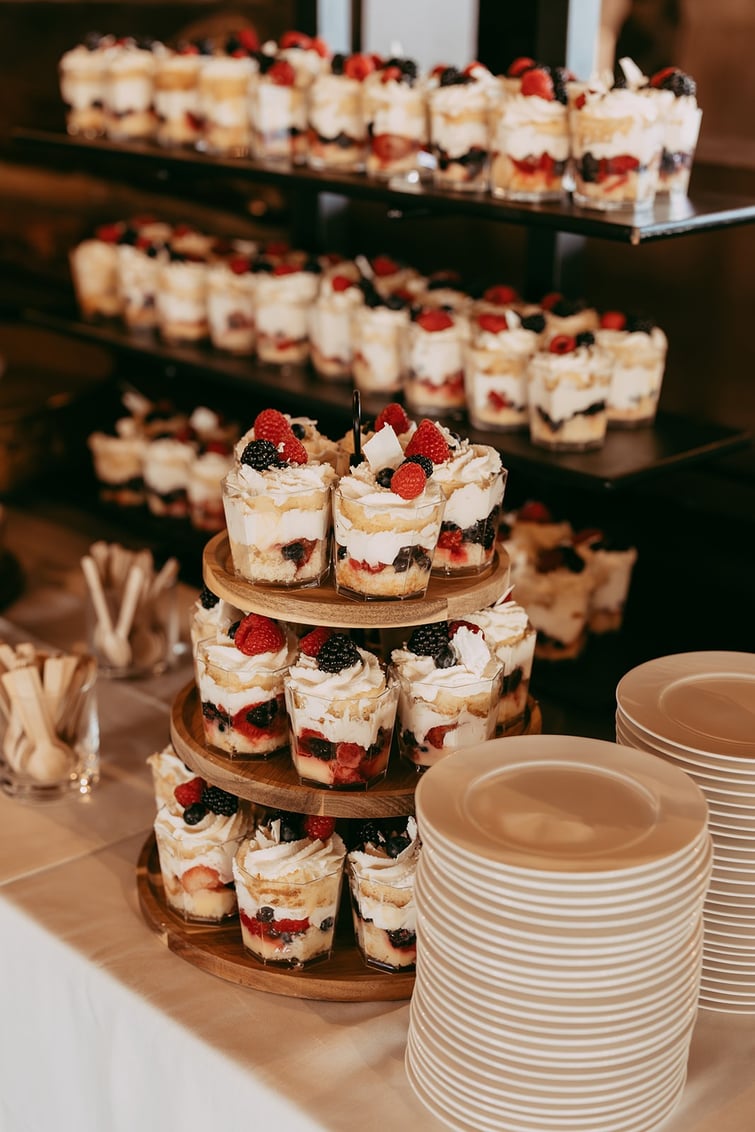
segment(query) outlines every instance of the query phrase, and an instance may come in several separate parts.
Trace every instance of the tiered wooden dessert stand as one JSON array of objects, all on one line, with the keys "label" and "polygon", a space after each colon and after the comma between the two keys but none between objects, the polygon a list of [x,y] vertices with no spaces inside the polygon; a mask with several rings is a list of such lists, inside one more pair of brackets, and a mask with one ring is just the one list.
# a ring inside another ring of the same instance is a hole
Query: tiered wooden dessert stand
[{"label": "tiered wooden dessert stand", "polygon": [[[143,847],[136,874],[141,910],[148,924],[161,934],[168,947],[192,964],[232,982],[286,996],[339,1001],[401,1000],[411,996],[414,974],[383,972],[365,966],[354,941],[347,887],[337,925],[334,949],[330,960],[301,970],[284,970],[259,964],[244,950],[236,921],[218,925],[190,924],[172,912],[165,900],[156,847],[152,835]],[[499,549],[488,573],[463,580],[432,578],[425,598],[386,602],[358,602],[342,597],[330,585],[292,591],[255,586],[238,578],[233,571],[227,534],[216,535],[204,548],[203,577],[211,591],[237,608],[304,625],[349,628],[396,630],[424,623],[461,618],[496,601],[507,587],[509,564],[505,551]],[[301,784],[288,756],[278,756],[266,761],[230,757],[206,745],[198,694],[193,681],[178,694],[171,714],[171,738],[176,752],[193,771],[221,788],[263,806],[339,818],[380,818],[413,814],[417,770],[393,754],[386,777],[365,791],[329,790]],[[526,718],[515,733],[538,732],[541,724],[538,706],[530,700]]]}]

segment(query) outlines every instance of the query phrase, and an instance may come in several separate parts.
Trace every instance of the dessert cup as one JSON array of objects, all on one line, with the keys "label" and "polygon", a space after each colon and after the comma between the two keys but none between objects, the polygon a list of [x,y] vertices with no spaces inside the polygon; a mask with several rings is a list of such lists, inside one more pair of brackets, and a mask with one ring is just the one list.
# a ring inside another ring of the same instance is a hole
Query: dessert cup
[{"label": "dessert cup", "polygon": [[433,574],[464,576],[482,573],[490,567],[494,559],[496,536],[508,472],[502,467],[499,452],[489,445],[474,445],[462,440],[452,451],[448,459],[435,465],[432,478],[440,487],[446,500],[440,536],[433,557]]},{"label": "dessert cup", "polygon": [[410,412],[435,416],[460,415],[466,405],[464,378],[464,355],[468,338],[468,323],[464,316],[433,308],[425,308],[415,315],[407,328],[405,350],[403,387],[406,404]]},{"label": "dessert cup", "polygon": [[134,244],[120,242],[117,248],[118,281],[121,300],[121,315],[127,327],[135,331],[152,331],[158,324],[157,295],[159,284],[159,267],[158,258],[160,247],[145,237],[136,237]]},{"label": "dessert cup", "polygon": [[574,337],[583,332],[595,332],[600,324],[598,311],[583,298],[567,298],[556,291],[543,297],[540,305],[545,323],[540,342],[541,347],[549,346],[553,338],[564,335]]},{"label": "dessert cup", "polygon": [[340,900],[345,849],[339,835],[334,833],[325,840],[304,838],[290,842],[277,841],[259,828],[253,837],[241,843],[233,863],[233,871],[238,899],[242,942],[247,951],[264,965],[298,969],[329,958],[332,952],[335,926]]},{"label": "dessert cup", "polygon": [[668,343],[665,333],[650,320],[627,318],[619,312],[608,312],[605,319],[610,325],[602,325],[596,333],[596,341],[611,359],[612,375],[607,401],[607,418],[609,427],[631,428],[650,424],[655,420],[665,368]]},{"label": "dessert cup", "polygon": [[182,253],[172,249],[160,252],[157,300],[158,323],[161,336],[166,342],[178,344],[182,342],[195,343],[207,338],[209,330],[207,314],[207,264],[200,260],[189,259]]},{"label": "dessert cup", "polygon": [[686,196],[701,123],[702,113],[697,102],[697,85],[694,79],[677,67],[668,66],[653,75],[643,93],[657,105],[663,131],[663,145],[657,193],[679,198]]},{"label": "dessert cup", "polygon": [[436,163],[433,172],[433,180],[437,187],[459,191],[483,191],[487,189],[490,142],[490,101],[494,87],[493,76],[478,64],[472,67],[469,73],[446,67],[439,77],[439,85],[428,93],[430,147]]},{"label": "dessert cup", "polygon": [[651,208],[655,198],[663,145],[663,125],[654,102],[640,92],[622,88],[615,88],[604,92],[585,91],[575,100],[570,111],[570,123],[575,183],[574,201],[583,207],[600,210]]},{"label": "dessert cup", "polygon": [[215,595],[205,585],[189,610],[189,632],[193,655],[196,657],[197,649],[200,641],[212,637],[221,638],[228,635],[230,627],[241,620],[244,615],[240,610]]},{"label": "dessert cup", "polygon": [[563,353],[557,352],[566,337],[553,339],[550,349],[539,351],[530,361],[528,374],[530,439],[534,445],[552,450],[569,451],[585,451],[601,447],[604,443],[607,423],[606,407],[612,375],[608,356],[592,342],[593,336],[589,332],[576,340],[588,337],[591,341],[577,346],[572,338]]},{"label": "dessert cup", "polygon": [[258,75],[252,84],[250,96],[250,110],[253,152],[257,158],[286,166],[305,163],[307,155],[307,111],[306,90],[295,84],[295,73],[273,65],[269,70]]},{"label": "dessert cup", "polygon": [[322,379],[328,381],[347,381],[351,378],[353,357],[352,326],[355,311],[363,302],[362,292],[357,284],[358,272],[348,274],[346,265],[342,271],[337,268],[322,279],[319,295],[310,310],[309,323],[310,354],[313,367]]},{"label": "dessert cup", "polygon": [[402,388],[403,356],[403,338],[409,323],[409,313],[405,304],[397,301],[396,306],[388,306],[377,297],[374,304],[369,303],[354,310],[351,323],[353,356],[352,363],[352,376],[355,387],[365,393],[395,393]]},{"label": "dessert cup", "polygon": [[209,267],[207,271],[207,316],[211,343],[218,350],[240,356],[253,355],[256,341],[255,318],[255,300],[257,275],[253,272],[251,263],[246,256],[232,256]]},{"label": "dessert cup", "polygon": [[536,631],[530,621],[526,610],[507,595],[490,607],[468,616],[467,620],[482,628],[486,641],[502,665],[502,684],[497,717],[496,734],[501,735],[519,723],[525,717],[536,642]]},{"label": "dessert cup", "polygon": [[551,90],[549,98],[527,93],[525,89],[500,98],[493,115],[491,175],[491,190],[494,196],[509,200],[531,202],[560,199],[564,191],[563,179],[567,169],[570,150],[568,112],[566,103],[555,98]]},{"label": "dessert cup", "polygon": [[527,611],[530,620],[537,632],[535,654],[537,658],[559,661],[573,659],[580,655],[585,645],[591,593],[594,587],[594,579],[580,555],[570,544],[539,552],[532,567],[517,574],[516,589],[518,600]]},{"label": "dessert cup", "polygon": [[365,116],[368,141],[366,168],[367,175],[383,181],[396,178],[417,179],[419,175],[419,155],[427,140],[427,110],[425,92],[419,80],[416,65],[412,60],[391,58],[381,68],[368,77],[364,85]]},{"label": "dessert cup", "polygon": [[292,264],[283,263],[274,267],[271,273],[260,273],[257,277],[256,301],[257,353],[261,361],[276,364],[294,363],[301,364],[309,358],[309,313],[318,291],[318,275],[311,271],[299,268]]},{"label": "dessert cup", "polygon": [[192,467],[196,459],[196,450],[193,445],[181,439],[162,437],[147,444],[144,454],[143,472],[146,502],[152,515],[186,519],[189,513],[188,486]]},{"label": "dessert cup", "polygon": [[341,59],[341,72],[323,73],[317,76],[309,89],[308,106],[308,164],[314,168],[355,172],[364,170],[367,140],[362,81],[344,72],[343,68],[352,62],[336,55],[333,62],[336,67]]},{"label": "dessert cup", "polygon": [[222,493],[222,483],[232,466],[232,455],[210,450],[197,456],[190,468],[187,489],[189,516],[193,528],[200,531],[215,532],[222,530],[225,525],[225,517]]},{"label": "dessert cup", "polygon": [[148,139],[155,135],[156,119],[153,107],[155,56],[151,50],[139,48],[132,42],[127,42],[122,45],[116,45],[108,55],[108,64],[105,78],[104,95],[105,126],[107,137],[115,141],[127,141]]},{"label": "dessert cup", "polygon": [[89,320],[101,318],[110,319],[120,316],[122,309],[122,300],[119,282],[117,242],[122,230],[121,225],[108,225],[98,229],[94,237],[83,240],[70,251],[69,258],[70,271],[78,305],[82,318]]},{"label": "dessert cup", "polygon": [[90,434],[87,442],[91,453],[100,499],[104,502],[124,507],[141,506],[145,500],[143,470],[147,441],[135,419],[126,417],[116,422],[116,435],[111,435],[98,431]]},{"label": "dessert cup", "polygon": [[637,551],[635,547],[614,545],[603,537],[602,532],[594,531],[584,535],[576,534],[575,545],[578,552],[585,560],[593,581],[593,586],[590,593],[588,613],[588,630],[596,635],[619,631],[623,625],[625,607],[630,588],[632,575],[637,558]]},{"label": "dessert cup", "polygon": [[233,640],[219,634],[198,643],[196,651],[197,684],[202,707],[203,724],[206,741],[216,749],[236,757],[264,759],[286,749],[288,742],[288,724],[284,701],[284,682],[287,675],[292,649],[290,640],[273,654],[247,656],[235,647]]},{"label": "dessert cup", "polygon": [[523,327],[519,316],[510,310],[500,313],[481,312],[472,320],[472,337],[465,354],[465,388],[468,413],[471,423],[478,428],[504,432],[526,430],[528,426],[528,365],[538,346],[538,334]]},{"label": "dessert cup", "polygon": [[157,59],[154,77],[154,108],[157,120],[156,141],[167,148],[196,146],[202,136],[202,121],[200,108],[199,77],[207,57],[200,54],[196,48],[188,48],[175,52],[166,52]]},{"label": "dessert cup", "polygon": [[188,825],[183,811],[174,804],[173,808],[163,805],[155,818],[154,829],[166,901],[169,908],[187,921],[217,923],[236,915],[237,903],[233,880],[232,862],[246,832],[246,819],[238,809],[232,815],[218,814],[208,810],[198,823]]},{"label": "dessert cup", "polygon": [[108,51],[112,49],[112,39],[94,37],[64,53],[59,62],[59,78],[61,98],[66,108],[66,129],[68,134],[87,138],[101,137],[105,132],[105,115],[104,110],[105,80],[108,62]]},{"label": "dessert cup", "polygon": [[176,787],[190,781],[196,777],[194,772],[187,767],[176,753],[170,742],[160,751],[154,752],[146,760],[151,772],[157,810],[164,806],[176,808],[176,801],[174,793]]},{"label": "dessert cup", "polygon": [[419,852],[415,820],[409,817],[407,828],[409,843],[397,856],[389,856],[381,845],[367,843],[362,850],[353,850],[348,854],[347,862],[354,930],[358,947],[365,963],[380,970],[400,972],[413,970],[416,962],[416,907],[414,897],[414,880]]},{"label": "dessert cup", "polygon": [[208,58],[200,70],[198,85],[200,114],[203,125],[201,147],[208,153],[223,156],[245,156],[249,154],[251,145],[251,131],[249,117],[249,91],[256,72],[256,63],[247,55],[222,54]]}]

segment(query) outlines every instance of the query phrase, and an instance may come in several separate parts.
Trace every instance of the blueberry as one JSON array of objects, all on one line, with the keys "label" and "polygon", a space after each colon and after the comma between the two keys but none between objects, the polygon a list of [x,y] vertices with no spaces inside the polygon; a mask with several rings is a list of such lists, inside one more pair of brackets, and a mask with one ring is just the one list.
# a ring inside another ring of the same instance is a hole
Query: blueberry
[{"label": "blueberry", "polygon": [[200,802],[197,802],[190,805],[184,812],[184,820],[187,825],[193,826],[201,822],[208,812],[207,807]]},{"label": "blueberry", "polygon": [[306,556],[306,546],[301,542],[293,542],[282,547],[282,556],[286,561],[299,562]]},{"label": "blueberry", "polygon": [[376,481],[380,487],[389,489],[390,487],[394,472],[393,468],[387,467],[379,471],[376,476]]},{"label": "blueberry", "polygon": [[447,644],[436,653],[434,657],[434,664],[436,668],[441,669],[452,667],[456,662],[456,658],[453,649]]},{"label": "blueberry", "polygon": [[261,922],[266,923],[272,922],[274,919],[274,908],[267,906],[262,906],[257,910],[256,919]]}]

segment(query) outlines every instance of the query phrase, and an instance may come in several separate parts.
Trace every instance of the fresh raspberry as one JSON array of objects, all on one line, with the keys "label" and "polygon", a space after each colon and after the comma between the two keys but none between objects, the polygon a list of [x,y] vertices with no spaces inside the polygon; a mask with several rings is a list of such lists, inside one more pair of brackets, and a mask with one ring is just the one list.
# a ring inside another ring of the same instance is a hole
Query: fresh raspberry
[{"label": "fresh raspberry", "polygon": [[427,482],[427,478],[424,471],[420,465],[411,461],[407,461],[398,467],[391,480],[391,491],[406,500],[414,499],[421,495],[425,488]]},{"label": "fresh raspberry", "polygon": [[307,656],[312,658],[316,657],[325,641],[329,639],[333,634],[333,630],[326,627],[317,627],[301,638],[299,646],[302,653]]},{"label": "fresh raspberry", "polygon": [[425,739],[426,743],[437,749],[441,749],[444,744],[444,737],[450,731],[455,730],[458,724],[451,724],[449,725],[439,725],[432,728],[427,732]]},{"label": "fresh raspberry", "polygon": [[195,55],[199,54],[199,48],[197,44],[191,43],[185,43],[179,47],[177,54],[182,55]]},{"label": "fresh raspberry", "polygon": [[519,510],[517,514],[517,520],[520,521],[540,523],[549,523],[553,522],[552,514],[546,505],[538,501],[527,501]]},{"label": "fresh raspberry", "polygon": [[521,94],[525,96],[536,96],[548,101],[555,101],[555,95],[552,77],[547,71],[539,68],[533,68],[525,72],[521,81]]},{"label": "fresh raspberry", "polygon": [[245,655],[252,656],[267,652],[277,652],[285,643],[285,638],[282,628],[273,620],[260,614],[250,613],[240,621],[234,637],[234,642],[237,648]]},{"label": "fresh raspberry", "polygon": [[402,77],[401,69],[397,66],[389,66],[384,68],[380,77],[383,84],[386,84],[391,81],[395,81],[400,82]]},{"label": "fresh raspberry", "polygon": [[285,241],[269,241],[264,248],[264,256],[279,257],[284,256],[288,254],[290,250],[290,245]]},{"label": "fresh raspberry", "polygon": [[551,341],[549,345],[549,351],[553,353],[562,355],[573,351],[576,347],[576,341],[574,337],[570,335],[557,335]]},{"label": "fresh raspberry", "polygon": [[605,329],[617,330],[619,331],[625,329],[626,325],[626,317],[622,312],[614,311],[607,311],[602,314],[600,321],[601,327]]},{"label": "fresh raspberry", "polygon": [[300,270],[298,266],[294,264],[280,263],[274,265],[272,274],[276,276],[283,276],[293,274]]},{"label": "fresh raspberry", "polygon": [[353,281],[346,276],[338,274],[331,278],[331,287],[333,291],[338,293],[343,292],[353,285]]},{"label": "fresh raspberry", "polygon": [[422,312],[416,319],[416,323],[428,332],[438,332],[452,327],[454,324],[453,318],[444,310],[434,308]]},{"label": "fresh raspberry", "polygon": [[428,418],[424,418],[420,423],[415,433],[407,445],[405,452],[405,456],[418,455],[426,455],[436,464],[442,463],[450,457],[450,449],[443,435],[436,424]]},{"label": "fresh raspberry", "polygon": [[252,28],[247,27],[238,30],[237,37],[242,47],[251,54],[260,50],[260,46],[259,36],[256,31]]},{"label": "fresh raspberry", "polygon": [[519,300],[519,295],[515,289],[506,285],[500,284],[488,288],[484,293],[483,297],[484,301],[501,306],[509,305]]},{"label": "fresh raspberry", "polygon": [[540,304],[543,310],[550,311],[563,299],[563,295],[558,292],[550,292],[543,297]]},{"label": "fresh raspberry", "polygon": [[535,60],[528,57],[517,57],[510,65],[506,73],[508,77],[517,78],[521,77],[525,72],[535,67]]},{"label": "fresh raspberry", "polygon": [[437,544],[439,548],[451,551],[456,550],[460,547],[463,539],[463,534],[461,529],[458,527],[442,531],[439,537]]},{"label": "fresh raspberry", "polygon": [[344,73],[347,77],[355,80],[361,82],[370,74],[375,70],[375,63],[370,55],[357,53],[346,59],[344,66]]},{"label": "fresh raspberry", "polygon": [[505,316],[488,313],[483,313],[478,316],[477,321],[480,328],[485,331],[495,334],[508,330],[508,323]]},{"label": "fresh raspberry", "polygon": [[465,628],[476,634],[483,635],[483,630],[477,625],[471,622],[462,619],[450,622],[449,627],[449,639],[452,639],[457,631],[461,628]]},{"label": "fresh raspberry", "polygon": [[324,841],[331,837],[335,829],[335,818],[322,815],[305,815],[303,822],[303,829],[306,835],[313,839],[319,839]]},{"label": "fresh raspberry", "polygon": [[678,68],[674,66],[667,66],[653,75],[650,80],[650,86],[654,88],[662,88],[664,81],[677,72]]},{"label": "fresh raspberry", "polygon": [[189,781],[178,785],[174,790],[174,795],[180,806],[184,809],[193,804],[201,802],[203,792],[207,784],[203,778],[199,777],[195,777]]},{"label": "fresh raspberry", "polygon": [[373,259],[371,264],[374,274],[379,277],[385,277],[394,274],[400,270],[400,265],[390,257],[385,255],[378,255]]},{"label": "fresh raspberry", "polygon": [[273,84],[286,87],[292,87],[295,83],[296,76],[293,66],[286,60],[277,60],[270,68],[266,75]]},{"label": "fresh raspberry", "polygon": [[115,223],[98,227],[95,234],[97,239],[103,242],[113,244],[117,243],[120,237],[122,230],[122,225]]},{"label": "fresh raspberry", "polygon": [[295,48],[306,50],[310,48],[312,41],[310,36],[305,33],[295,30],[287,30],[281,37],[279,43],[280,48],[284,49]]},{"label": "fresh raspberry", "polygon": [[309,45],[309,49],[315,51],[320,57],[325,59],[329,58],[330,52],[328,47],[324,40],[320,37],[312,37]]},{"label": "fresh raspberry", "polygon": [[265,409],[258,414],[253,425],[256,440],[268,440],[276,447],[291,435],[290,424],[282,413],[274,409]]},{"label": "fresh raspberry", "polygon": [[375,420],[375,431],[377,432],[387,425],[391,426],[396,434],[400,435],[406,432],[410,427],[410,421],[403,407],[398,402],[391,402],[382,409]]},{"label": "fresh raspberry", "polygon": [[286,462],[290,464],[302,465],[308,463],[308,454],[306,449],[302,443],[293,435],[288,435],[283,440],[283,445],[280,451],[281,458]]},{"label": "fresh raspberry", "polygon": [[227,261],[227,265],[232,272],[237,275],[241,275],[250,271],[251,265],[248,258],[243,256],[234,256]]}]

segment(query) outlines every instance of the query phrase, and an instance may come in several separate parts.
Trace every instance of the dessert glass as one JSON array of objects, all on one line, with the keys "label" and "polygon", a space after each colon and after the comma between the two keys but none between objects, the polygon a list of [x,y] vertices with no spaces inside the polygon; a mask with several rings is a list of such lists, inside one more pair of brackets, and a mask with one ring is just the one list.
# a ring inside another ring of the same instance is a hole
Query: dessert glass
[{"label": "dessert glass", "polygon": [[315,169],[333,169],[355,172],[364,170],[366,151],[366,126],[364,112],[362,82],[345,74],[323,73],[316,77],[309,90],[308,109],[308,164]]},{"label": "dessert glass", "polygon": [[615,88],[606,92],[586,91],[571,105],[570,122],[575,183],[574,201],[583,207],[601,210],[650,208],[655,200],[663,143],[663,125],[653,100],[636,91]]},{"label": "dessert glass", "polygon": [[145,239],[137,238],[136,244],[120,243],[117,248],[118,277],[121,300],[121,314],[125,323],[130,329],[138,331],[154,329],[158,325],[157,299],[159,272],[158,261],[159,247]]},{"label": "dessert glass", "polygon": [[466,406],[464,379],[464,356],[468,335],[468,324],[465,316],[428,308],[410,322],[406,332],[403,388],[408,411],[421,415],[460,415]]},{"label": "dessert glass", "polygon": [[244,838],[246,822],[239,810],[231,817],[210,813],[197,824],[189,826],[181,815],[166,806],[159,810],[154,823],[154,829],[166,901],[169,908],[187,921],[217,923],[236,915],[237,903],[233,880],[232,861]]},{"label": "dessert glass", "polygon": [[230,156],[245,156],[250,152],[251,134],[248,103],[250,86],[254,79],[257,64],[248,56],[218,55],[206,60],[200,71],[198,84],[200,113],[203,123],[202,148],[212,154]]},{"label": "dessert glass", "polygon": [[154,108],[157,119],[156,142],[166,147],[195,147],[202,135],[202,122],[200,110],[199,77],[206,58],[198,53],[196,48],[192,51],[166,52],[157,59],[154,77]]},{"label": "dessert glass", "polygon": [[[295,74],[289,74],[274,65],[270,70],[257,76],[252,85],[250,93],[250,114],[252,126],[252,143],[255,157],[283,165],[302,164],[306,162],[307,152],[307,111],[306,90],[295,84]],[[291,80],[284,82],[280,80],[284,77]]]},{"label": "dessert glass", "polygon": [[491,170],[491,190],[493,195],[504,199],[534,202],[561,198],[564,191],[563,180],[568,164],[570,145],[567,107],[560,102],[518,92],[500,99],[494,117]]},{"label": "dessert glass", "polygon": [[[579,556],[575,553],[569,555],[569,565],[556,565],[551,569],[545,568],[542,554],[538,556],[535,567],[522,572],[517,578],[517,597],[526,610],[537,633],[535,652],[537,658],[560,661],[578,657],[585,646],[590,597],[595,580],[583,563],[580,570],[575,569],[579,564]],[[545,555],[549,558],[554,556],[546,550]]]},{"label": "dessert glass", "polygon": [[480,313],[472,323],[472,338],[465,355],[465,384],[468,415],[474,427],[504,432],[528,428],[528,390],[527,371],[530,358],[535,354],[538,344],[538,334],[521,326],[520,318],[513,311],[499,314]]},{"label": "dessert glass", "polygon": [[306,362],[309,356],[309,313],[318,291],[319,276],[313,272],[297,269],[287,264],[280,264],[275,267],[272,273],[260,273],[257,277],[256,303],[257,353],[260,361],[278,364]]},{"label": "dessert glass", "polygon": [[187,492],[190,522],[193,528],[200,531],[215,532],[222,530],[225,525],[222,491],[222,483],[232,466],[232,457],[215,451],[206,451],[197,457],[191,467],[187,487]]},{"label": "dessert glass", "polygon": [[368,77],[364,85],[365,113],[368,142],[366,169],[368,175],[381,180],[417,177],[419,169],[419,154],[427,140],[427,112],[425,91],[418,81],[416,66],[409,60],[389,60],[385,66]]},{"label": "dessert glass", "polygon": [[343,381],[351,378],[353,353],[352,336],[352,325],[354,312],[363,301],[362,292],[352,279],[336,272],[323,279],[318,297],[311,307],[309,326],[310,351],[313,368],[324,381]]},{"label": "dessert glass", "polygon": [[105,121],[107,137],[112,140],[123,141],[144,139],[154,137],[156,122],[153,106],[155,56],[152,51],[140,48],[132,42],[116,47],[109,53],[104,92]]},{"label": "dessert glass", "polygon": [[143,472],[146,502],[152,515],[185,518],[189,513],[188,487],[191,470],[196,458],[196,450],[192,444],[170,437],[162,437],[151,442],[145,447]]},{"label": "dessert glass", "polygon": [[656,415],[665,368],[668,340],[662,329],[648,322],[635,323],[628,319],[624,329],[601,328],[596,333],[596,341],[611,359],[612,375],[607,401],[607,418],[609,427],[631,428],[651,424]]},{"label": "dessert glass", "polygon": [[672,198],[686,196],[701,124],[702,111],[697,105],[695,96],[682,96],[676,98],[663,119],[663,150],[661,160],[657,193],[662,194],[670,194]]},{"label": "dessert glass", "polygon": [[564,451],[585,451],[601,447],[605,440],[607,421],[606,407],[611,381],[611,367],[605,352],[588,347],[579,347],[562,355],[541,349],[531,360],[528,368],[530,441],[538,447]]},{"label": "dessert glass", "polygon": [[83,319],[112,318],[120,316],[122,309],[122,300],[119,281],[117,240],[120,234],[119,227],[114,225],[98,230],[95,237],[83,240],[69,252],[69,263],[78,306]]},{"label": "dessert glass", "polygon": [[357,944],[365,963],[369,966],[388,971],[410,971],[414,969],[416,958],[416,907],[414,897],[414,869],[409,870],[399,859],[381,858],[354,851],[348,855],[348,871],[354,929]]},{"label": "dessert glass", "polygon": [[100,432],[91,433],[87,442],[92,455],[95,475],[98,482],[99,496],[102,501],[120,506],[141,506],[144,502],[143,465],[147,442],[133,418],[124,418],[116,423],[116,435],[110,435]]},{"label": "dessert glass", "polygon": [[80,44],[63,55],[59,63],[59,77],[61,98],[66,107],[66,128],[69,135],[90,138],[101,137],[105,132],[104,96],[108,45],[103,46],[99,40],[90,44]]},{"label": "dessert glass", "polygon": [[207,272],[207,313],[211,343],[216,349],[239,356],[250,356],[254,351],[256,338],[255,321],[255,300],[257,275],[253,271],[249,260],[242,256],[235,256],[210,266]]},{"label": "dessert glass", "polygon": [[247,656],[234,648],[232,640],[224,643],[217,636],[198,642],[196,653],[197,684],[201,703],[205,738],[214,748],[236,757],[264,759],[286,749],[288,742],[288,723],[284,702],[284,683],[289,667],[288,663],[272,668],[269,658]]},{"label": "dessert glass", "polygon": [[489,608],[468,616],[467,620],[482,627],[487,642],[502,665],[502,684],[497,716],[496,735],[504,734],[521,721],[525,716],[536,642],[536,632],[530,621],[526,609],[506,596]]},{"label": "dessert glass", "polygon": [[209,331],[207,315],[207,264],[202,261],[187,259],[182,253],[166,250],[160,254],[159,281],[157,296],[158,323],[161,336],[169,343],[195,343],[206,338]]},{"label": "dessert glass", "polygon": [[[397,704],[398,688],[395,681],[381,681],[384,690],[371,689],[363,694],[356,694],[332,679],[326,681],[329,688],[333,685],[330,694],[307,690],[296,679],[295,672],[285,686],[285,696],[291,727],[290,752],[300,782],[321,787],[352,789],[366,789],[384,777],[387,771]],[[318,685],[310,684],[309,688],[316,689]]]},{"label": "dessert glass", "polygon": [[187,767],[175,752],[172,743],[168,743],[161,751],[154,752],[146,760],[151,772],[156,805],[158,811],[163,805],[175,808],[176,802],[174,792],[176,787],[185,783],[196,777],[194,772]]},{"label": "dessert glass", "polygon": [[485,191],[488,186],[488,163],[490,144],[489,115],[490,88],[487,82],[477,81],[468,76],[455,73],[450,79],[440,76],[440,84],[428,94],[430,146],[436,162],[432,177],[437,187],[458,191]]},{"label": "dessert glass", "polygon": [[446,499],[441,531],[434,554],[432,570],[434,574],[462,577],[482,573],[492,565],[495,553],[495,542],[508,472],[502,468],[499,455],[494,448],[481,445],[464,446],[445,464],[436,465],[434,475]]},{"label": "dessert glass", "polygon": [[352,375],[355,387],[365,393],[395,393],[402,388],[403,356],[403,338],[409,323],[408,309],[402,303],[395,309],[387,305],[363,305],[354,310],[351,325],[353,354],[352,363]]}]

